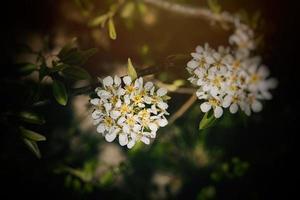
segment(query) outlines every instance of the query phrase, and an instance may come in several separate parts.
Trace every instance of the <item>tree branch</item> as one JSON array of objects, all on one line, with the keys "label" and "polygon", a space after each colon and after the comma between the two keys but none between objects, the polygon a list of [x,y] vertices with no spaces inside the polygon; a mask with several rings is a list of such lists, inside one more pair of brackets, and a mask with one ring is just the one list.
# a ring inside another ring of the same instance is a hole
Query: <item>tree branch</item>
[{"label": "tree branch", "polygon": [[234,17],[228,13],[226,12],[218,13],[214,13],[210,10],[206,8],[197,8],[186,5],[170,2],[166,0],[143,0],[146,4],[152,5],[165,10],[173,12],[178,14],[187,15],[185,16],[200,17],[206,19],[210,21],[214,21],[226,23],[234,23]]}]

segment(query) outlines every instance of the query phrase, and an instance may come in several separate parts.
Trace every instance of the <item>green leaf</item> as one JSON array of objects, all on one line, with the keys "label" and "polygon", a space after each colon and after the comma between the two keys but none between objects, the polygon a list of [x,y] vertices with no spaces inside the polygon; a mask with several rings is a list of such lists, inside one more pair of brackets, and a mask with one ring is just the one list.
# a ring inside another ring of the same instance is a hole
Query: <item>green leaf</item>
[{"label": "green leaf", "polygon": [[19,128],[23,137],[29,140],[37,142],[38,141],[45,141],[46,139],[46,137],[40,134],[30,130],[23,128],[25,127],[21,127]]},{"label": "green leaf", "polygon": [[54,67],[50,69],[51,73],[53,73],[61,71],[65,68],[69,66],[70,65],[62,64],[57,64],[59,65],[55,65]]},{"label": "green leaf", "polygon": [[65,45],[60,51],[58,55],[59,58],[61,59],[67,55],[71,50],[75,48],[76,44],[75,45],[77,38],[73,38],[70,42]]},{"label": "green leaf", "polygon": [[91,57],[98,51],[96,48],[92,48],[84,51],[81,51],[82,60],[82,64],[83,64]]},{"label": "green leaf", "polygon": [[29,140],[25,138],[23,138],[23,141],[30,151],[32,151],[32,153],[33,153],[38,157],[36,158],[41,158],[41,154],[37,144],[35,141]]},{"label": "green leaf", "polygon": [[123,8],[120,14],[122,16],[120,17],[127,18],[128,18],[132,16],[135,9],[135,4],[132,2],[127,2],[123,7]]},{"label": "green leaf", "polygon": [[74,66],[70,66],[65,68],[62,70],[63,75],[69,78],[77,80],[82,80],[89,79],[91,78],[88,72],[82,68],[80,67]]},{"label": "green leaf", "polygon": [[29,63],[18,63],[17,65],[16,63],[17,70],[19,74],[24,75],[28,75],[30,74],[37,69],[37,66],[35,64]]},{"label": "green leaf", "polygon": [[127,72],[128,74],[132,79],[133,80],[135,80],[137,77],[137,73],[134,67],[133,66],[130,58],[128,58]]},{"label": "green leaf", "polygon": [[114,23],[113,18],[109,18],[108,23],[108,27],[109,35],[112,40],[115,40],[117,37],[116,31]]},{"label": "green leaf", "polygon": [[101,25],[103,28],[109,16],[106,14],[103,15],[101,15],[95,18],[91,21],[90,20],[89,26],[96,26]]},{"label": "green leaf", "polygon": [[57,80],[54,80],[52,86],[52,91],[55,98],[58,103],[64,106],[67,104],[68,97],[67,94],[65,86],[63,83]]},{"label": "green leaf", "polygon": [[212,113],[209,118],[208,115],[209,112],[206,112],[199,124],[199,129],[202,130],[210,127],[215,123],[216,119]]},{"label": "green leaf", "polygon": [[36,124],[40,125],[45,123],[45,121],[43,117],[38,115],[38,114],[32,112],[26,111],[22,111],[21,113],[20,111],[19,117],[20,117],[22,121],[29,123]]}]

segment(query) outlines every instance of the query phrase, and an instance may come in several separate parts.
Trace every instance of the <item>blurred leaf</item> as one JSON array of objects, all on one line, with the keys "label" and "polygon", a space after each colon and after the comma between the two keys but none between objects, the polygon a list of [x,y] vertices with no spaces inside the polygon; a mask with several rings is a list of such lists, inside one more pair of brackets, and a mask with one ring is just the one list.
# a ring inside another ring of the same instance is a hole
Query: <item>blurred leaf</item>
[{"label": "blurred leaf", "polygon": [[83,65],[88,59],[96,53],[97,49],[95,48],[90,49],[83,51],[81,51],[76,48],[72,48],[62,56],[59,57],[62,63],[67,64],[73,66],[71,65],[79,66]]},{"label": "blurred leaf", "polygon": [[117,38],[116,30],[115,27],[114,22],[112,18],[109,18],[108,25],[108,29],[110,38],[114,40]]},{"label": "blurred leaf", "polygon": [[19,117],[20,117],[22,121],[29,123],[36,124],[40,125],[45,123],[45,121],[43,117],[38,115],[38,114],[32,112],[26,111],[22,111],[21,113],[20,111]]},{"label": "blurred leaf", "polygon": [[46,137],[40,134],[30,130],[23,128],[25,127],[21,127],[19,128],[23,137],[29,140],[37,142],[38,141],[45,141],[46,139]]},{"label": "blurred leaf", "polygon": [[63,75],[69,78],[77,80],[82,80],[89,79],[91,78],[88,72],[82,68],[81,67],[71,66],[73,67],[69,66],[65,68],[62,71]]},{"label": "blurred leaf", "polygon": [[206,112],[199,124],[199,129],[202,130],[208,128],[213,125],[216,120],[216,119],[212,113],[210,117],[208,117],[208,113],[210,112]]},{"label": "blurred leaf", "polygon": [[216,188],[213,186],[207,186],[203,188],[202,188],[197,198],[197,200],[204,200],[215,199],[216,195]]},{"label": "blurred leaf", "polygon": [[109,14],[103,14],[105,15],[101,15],[95,18],[91,21],[90,21],[89,25],[92,26],[97,26],[101,25],[103,28],[109,16],[107,15]]},{"label": "blurred leaf", "polygon": [[65,86],[63,83],[57,80],[54,80],[52,86],[52,91],[55,98],[58,103],[64,106],[67,104],[68,97],[67,94]]},{"label": "blurred leaf", "polygon": [[30,151],[32,151],[32,153],[33,153],[38,157],[36,158],[41,158],[41,154],[37,144],[35,141],[29,140],[25,138],[23,138],[23,141]]},{"label": "blurred leaf", "polygon": [[106,186],[110,185],[113,181],[114,179],[114,175],[112,171],[107,171],[105,174],[104,173],[100,179],[100,183],[102,186]]},{"label": "blurred leaf", "polygon": [[61,71],[65,68],[69,66],[65,64],[59,64],[57,65],[56,65],[52,68],[50,70],[52,73]]},{"label": "blurred leaf", "polygon": [[128,58],[127,72],[128,74],[132,79],[133,80],[135,80],[137,77],[137,73],[134,67],[133,66],[130,58]]},{"label": "blurred leaf", "polygon": [[128,18],[132,16],[135,8],[135,4],[132,2],[127,2],[123,7],[123,8],[120,14],[122,16],[120,17],[127,18]]},{"label": "blurred leaf", "polygon": [[58,55],[59,58],[61,59],[67,55],[70,50],[71,52],[71,49],[74,49],[76,45],[77,38],[73,38],[70,42],[65,45],[60,51]]},{"label": "blurred leaf", "polygon": [[20,63],[16,64],[16,65],[18,73],[20,73],[22,75],[28,75],[30,74],[37,69],[37,66],[35,64],[29,63]]},{"label": "blurred leaf", "polygon": [[219,4],[218,0],[207,0],[208,6],[210,10],[214,13],[220,13],[221,9],[221,5]]}]

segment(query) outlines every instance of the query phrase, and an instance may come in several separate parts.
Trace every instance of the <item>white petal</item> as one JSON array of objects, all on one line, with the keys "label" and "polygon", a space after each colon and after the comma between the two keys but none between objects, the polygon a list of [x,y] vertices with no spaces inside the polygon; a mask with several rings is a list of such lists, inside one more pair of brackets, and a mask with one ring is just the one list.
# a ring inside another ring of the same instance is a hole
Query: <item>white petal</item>
[{"label": "white petal", "polygon": [[131,131],[130,130],[129,126],[124,124],[122,128],[123,132],[127,134]]},{"label": "white petal", "polygon": [[125,84],[126,85],[130,85],[132,81],[131,77],[129,76],[125,76],[123,79],[123,81]]},{"label": "white petal", "polygon": [[152,100],[152,98],[148,96],[146,96],[143,98],[145,103],[150,104],[151,104]]},{"label": "white petal", "polygon": [[151,82],[146,82],[145,86],[144,87],[146,91],[148,91],[153,87],[153,83]]},{"label": "white petal", "polygon": [[163,96],[167,94],[167,89],[163,88],[161,88],[157,90],[157,95],[159,96]]},{"label": "white petal", "polygon": [[92,113],[92,118],[95,119],[101,118],[99,117],[104,113],[100,112],[102,111],[96,110]]},{"label": "white petal", "polygon": [[188,62],[187,65],[188,68],[194,69],[200,64],[194,60],[192,60]]},{"label": "white petal", "polygon": [[107,142],[111,142],[116,138],[117,134],[113,132],[114,133],[107,133],[105,136],[105,138]]},{"label": "white petal", "polygon": [[254,101],[251,106],[252,110],[255,112],[260,112],[261,111],[263,106],[262,106],[261,102],[258,101]]},{"label": "white petal", "polygon": [[140,140],[147,145],[151,144],[150,143],[150,139],[144,136],[140,139]]},{"label": "white petal", "polygon": [[93,105],[99,105],[100,99],[98,98],[94,98],[90,100],[90,103]]},{"label": "white petal", "polygon": [[229,109],[232,114],[236,113],[238,110],[238,105],[234,103],[234,104],[231,105]]},{"label": "white petal", "polygon": [[209,111],[211,109],[211,105],[207,102],[205,102],[201,104],[200,107],[201,111],[205,113]]},{"label": "white petal", "polygon": [[156,132],[158,128],[158,126],[154,123],[149,123],[149,125],[148,125],[150,130]]},{"label": "white petal", "polygon": [[110,112],[110,115],[112,119],[116,119],[122,114],[118,111],[114,110]]},{"label": "white petal", "polygon": [[229,95],[227,95],[224,99],[222,105],[224,108],[228,108],[230,105],[232,101],[232,97]]},{"label": "white petal", "polygon": [[117,122],[118,125],[123,125],[123,124],[126,119],[125,117],[120,117]]},{"label": "white petal", "polygon": [[158,102],[157,106],[162,109],[164,110],[168,108],[168,104],[164,102]]},{"label": "white petal", "polygon": [[168,123],[167,119],[163,118],[159,119],[158,118],[158,123],[160,127],[163,127],[167,125]]},{"label": "white petal", "polygon": [[104,106],[106,111],[109,112],[111,110],[112,106],[112,104],[110,103],[105,103]]},{"label": "white petal", "polygon": [[114,82],[116,86],[119,86],[121,84],[121,80],[119,76],[115,75],[114,78]]},{"label": "white petal", "polygon": [[135,140],[130,140],[127,145],[127,148],[130,149],[135,145]]},{"label": "white petal", "polygon": [[120,96],[124,95],[126,91],[122,88],[120,88],[122,87],[118,88],[117,93],[118,96]]},{"label": "white petal", "polygon": [[221,107],[217,106],[214,110],[214,115],[216,118],[220,118],[221,117],[223,113],[223,109]]},{"label": "white petal", "polygon": [[128,144],[128,138],[126,134],[119,134],[119,144],[122,146],[124,146]]},{"label": "white petal", "polygon": [[106,128],[105,124],[102,123],[98,125],[97,128],[97,132],[100,133],[105,133],[103,132],[107,129]]},{"label": "white petal", "polygon": [[107,76],[107,77],[103,79],[103,85],[106,86],[111,86],[113,83],[113,78],[111,76]]}]

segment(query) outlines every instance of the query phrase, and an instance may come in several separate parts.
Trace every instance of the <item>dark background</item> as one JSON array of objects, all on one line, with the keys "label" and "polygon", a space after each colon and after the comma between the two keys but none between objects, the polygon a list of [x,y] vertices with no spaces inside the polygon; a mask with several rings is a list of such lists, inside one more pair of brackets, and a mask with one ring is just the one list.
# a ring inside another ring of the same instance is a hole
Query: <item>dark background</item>
[{"label": "dark background", "polygon": [[[237,155],[250,162],[251,167],[248,173],[241,179],[237,181],[225,181],[217,187],[218,199],[295,199],[293,195],[298,193],[298,170],[296,166],[298,162],[298,155],[296,151],[298,128],[297,123],[298,97],[299,87],[298,82],[299,66],[299,34],[297,30],[299,26],[298,19],[299,6],[289,1],[228,1],[228,10],[242,7],[248,10],[258,9],[262,12],[265,23],[265,45],[262,52],[264,63],[268,65],[272,75],[278,79],[280,85],[274,92],[274,99],[266,103],[263,111],[248,123],[247,128],[239,125],[225,129],[226,135],[222,135],[217,132],[208,137],[208,144],[224,147],[228,152],[228,156]],[[0,157],[1,199],[10,199],[14,197],[40,199],[109,199],[114,197],[118,199],[136,198],[132,196],[127,196],[117,190],[105,189],[97,190],[87,195],[82,195],[63,186],[64,176],[55,174],[51,171],[51,167],[62,159],[63,154],[52,155],[47,153],[47,149],[51,144],[43,144],[40,149],[45,156],[40,160],[36,159],[22,144],[16,135],[10,128],[3,125],[1,129]],[[128,33],[120,24],[118,40],[110,47],[111,53],[107,51],[100,52],[97,57],[91,60],[87,68],[92,73],[107,73],[106,70],[90,67],[100,60],[110,61],[114,59],[124,60],[130,56],[141,62],[130,45],[136,41],[145,40],[150,42],[157,40],[153,46],[153,57],[158,60],[173,53],[184,52],[191,52],[195,45],[203,40],[207,40],[214,45],[226,41],[226,37],[216,31],[211,35],[206,33],[208,25],[201,27],[204,22],[199,23],[197,19],[182,19],[172,15],[161,13],[159,24],[151,32],[151,27],[142,29],[140,34]],[[13,55],[16,43],[27,34],[31,32],[38,32],[42,34],[52,34],[55,26],[59,25],[70,35],[86,34],[88,30],[82,25],[66,20],[58,7],[64,1],[40,1],[28,0],[26,1],[13,1],[7,5],[2,5],[1,56],[1,76],[3,80],[14,80],[18,78],[13,72],[12,65],[14,61]],[[176,198],[180,199],[194,199],[197,191],[204,181],[199,174],[190,174],[190,183],[185,185]],[[54,126],[60,123],[59,119],[69,116],[65,109],[53,110],[57,108],[52,104],[44,112],[49,112],[48,116],[57,116],[56,121],[48,123]],[[2,106],[8,101],[23,98],[22,93],[8,97],[1,94]],[[166,39],[169,35],[172,45],[168,44],[164,49],[155,45]],[[82,39],[81,42],[86,48],[93,47],[93,43],[87,39]],[[48,140],[52,140],[50,134],[52,129],[46,128]],[[178,126],[185,123],[184,119],[177,121]],[[199,41],[197,33],[201,34],[203,39]],[[210,37],[217,37],[211,41]],[[188,32],[185,36],[182,32]],[[223,3],[226,9],[227,4]],[[190,35],[187,42],[187,35]]]}]

